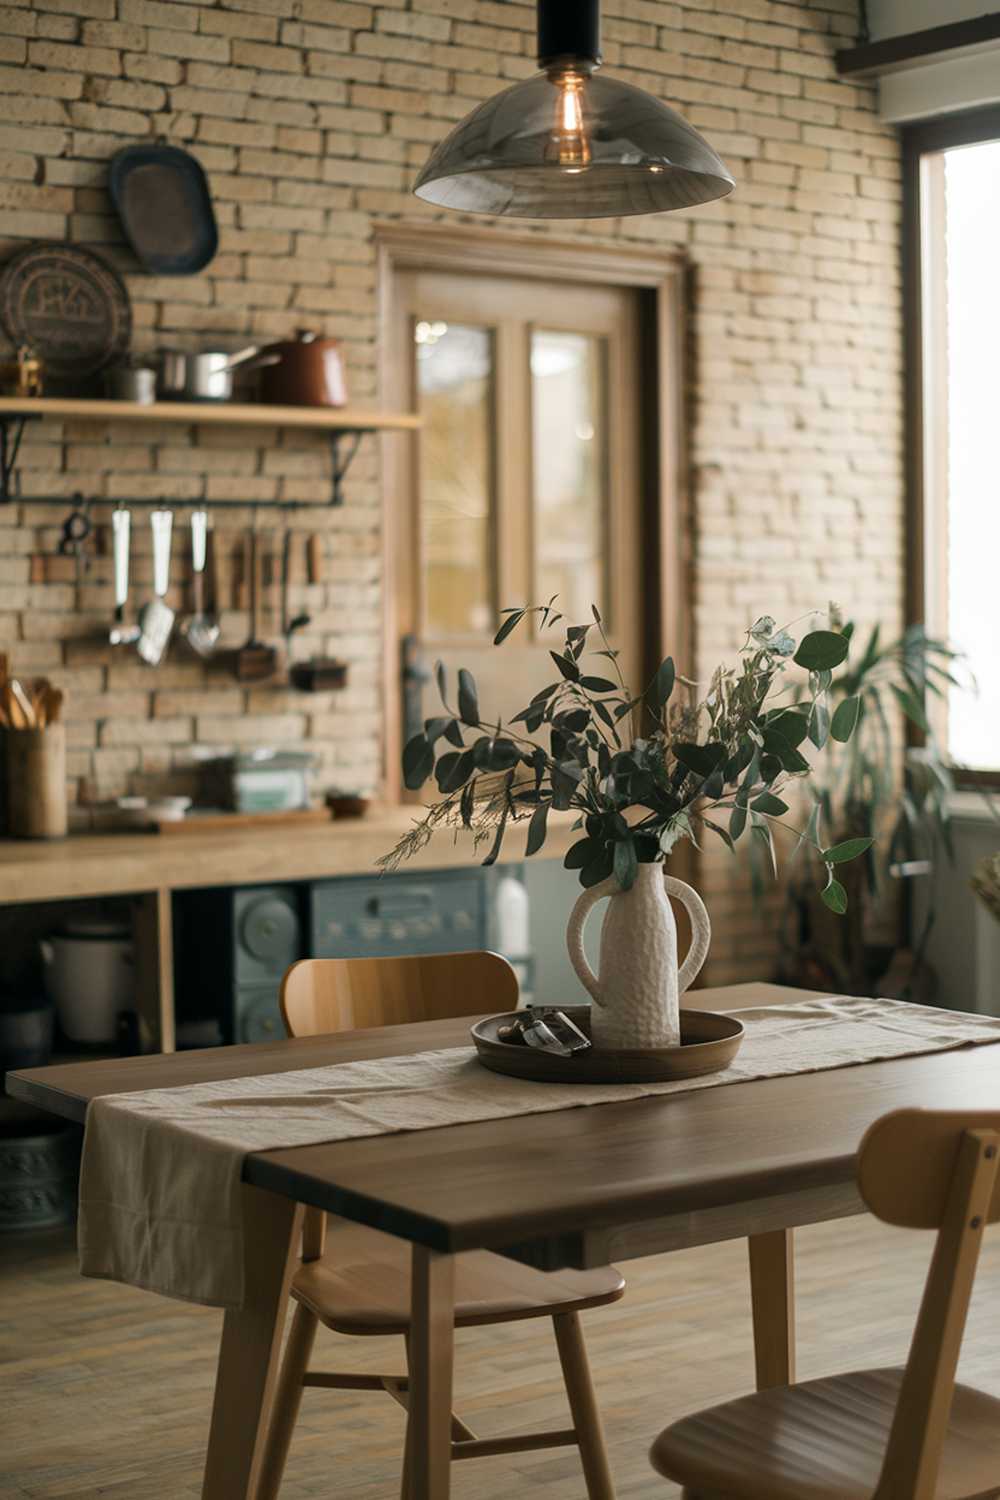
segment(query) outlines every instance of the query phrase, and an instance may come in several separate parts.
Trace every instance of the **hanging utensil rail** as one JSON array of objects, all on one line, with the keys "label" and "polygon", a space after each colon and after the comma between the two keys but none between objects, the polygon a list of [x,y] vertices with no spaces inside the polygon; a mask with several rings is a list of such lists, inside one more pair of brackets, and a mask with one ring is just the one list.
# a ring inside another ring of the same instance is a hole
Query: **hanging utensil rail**
[{"label": "hanging utensil rail", "polygon": [[[289,510],[343,505],[345,497],[344,480],[364,435],[389,431],[416,431],[422,424],[420,416],[412,413],[389,413],[353,408],[294,407],[244,403],[159,402],[152,405],[123,401],[50,397],[28,398],[0,397],[0,505],[23,499],[32,504],[61,504],[63,497],[21,497],[17,480],[17,457],[26,421],[45,418],[108,421],[160,421],[168,425],[227,425],[235,427],[265,427],[298,428],[322,432],[330,444],[332,477],[328,500],[264,501],[213,501],[212,505],[254,505]],[[170,504],[161,500],[123,499],[120,503],[130,506]]]}]

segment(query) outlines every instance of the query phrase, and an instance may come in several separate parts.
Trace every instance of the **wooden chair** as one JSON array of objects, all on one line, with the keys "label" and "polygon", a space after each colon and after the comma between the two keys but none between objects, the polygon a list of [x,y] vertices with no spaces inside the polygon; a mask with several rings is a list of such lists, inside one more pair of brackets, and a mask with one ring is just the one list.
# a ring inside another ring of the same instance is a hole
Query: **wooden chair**
[{"label": "wooden chair", "polygon": [[903,1110],[880,1119],[866,1134],[858,1155],[858,1186],[867,1205],[884,1222],[912,1229],[937,1229],[937,1239],[906,1368],[867,1370],[765,1391],[688,1416],[660,1434],[650,1454],[657,1472],[682,1485],[689,1500],[985,1500],[1000,1495],[1000,1400],[954,1381],[984,1226],[1000,1219],[1000,1111],[938,1112]]},{"label": "wooden chair", "polygon": [[[402,1335],[408,1346],[410,1318],[410,1244],[368,1228],[330,1219],[318,1210],[307,1209],[301,1266],[290,1289],[297,1305],[283,1357],[256,1500],[273,1500],[277,1494],[304,1386],[381,1390],[407,1408],[407,1375],[354,1375],[309,1371],[308,1366],[318,1323],[347,1336]],[[580,1311],[619,1300],[625,1283],[616,1269],[543,1273],[490,1252],[469,1252],[456,1257],[456,1327],[468,1327],[543,1317],[552,1318],[573,1424],[565,1429],[481,1440],[454,1414],[452,1459],[466,1459],[570,1445],[578,1446],[590,1500],[614,1500],[614,1491],[579,1318]],[[517,978],[505,960],[487,952],[443,956],[352,960],[306,960],[293,965],[284,978],[280,1004],[289,1035],[299,1036],[516,1009],[518,998]],[[407,1458],[404,1454],[402,1496],[408,1495]]]}]

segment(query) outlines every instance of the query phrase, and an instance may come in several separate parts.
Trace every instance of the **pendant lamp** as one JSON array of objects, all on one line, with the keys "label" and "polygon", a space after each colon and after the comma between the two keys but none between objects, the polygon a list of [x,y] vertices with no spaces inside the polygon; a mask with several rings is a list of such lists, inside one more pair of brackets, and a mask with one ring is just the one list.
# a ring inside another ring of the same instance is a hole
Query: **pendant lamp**
[{"label": "pendant lamp", "polygon": [[600,75],[600,0],[538,0],[538,60],[541,73],[496,95],[470,113],[434,151],[413,188],[418,197],[447,209],[500,216],[550,219],[624,216],[675,210],[718,199],[734,190],[734,178],[706,141],[674,111],[641,88]]}]

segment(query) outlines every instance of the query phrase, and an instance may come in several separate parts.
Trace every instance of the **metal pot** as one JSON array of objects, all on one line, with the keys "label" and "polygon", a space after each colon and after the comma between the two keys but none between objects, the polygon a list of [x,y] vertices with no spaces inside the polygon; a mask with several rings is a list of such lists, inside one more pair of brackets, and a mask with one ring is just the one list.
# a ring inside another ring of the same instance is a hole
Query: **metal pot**
[{"label": "metal pot", "polygon": [[348,398],[343,359],[338,341],[318,337],[309,330],[299,329],[294,339],[267,346],[263,353],[269,364],[262,377],[262,399],[268,404],[340,407],[347,405]]},{"label": "metal pot", "polygon": [[159,393],[163,399],[197,401],[229,401],[233,393],[233,371],[237,368],[255,368],[264,364],[277,363],[277,357],[261,351],[254,345],[234,353],[222,351],[204,351],[197,353],[187,353],[179,351],[162,351],[159,375]]},{"label": "metal pot", "polygon": [[135,1009],[134,949],[128,927],[116,922],[79,918],[66,924],[65,929],[40,943],[46,992],[54,1003],[61,1031],[72,1042],[90,1045],[106,1044],[117,1040],[119,1012]]}]

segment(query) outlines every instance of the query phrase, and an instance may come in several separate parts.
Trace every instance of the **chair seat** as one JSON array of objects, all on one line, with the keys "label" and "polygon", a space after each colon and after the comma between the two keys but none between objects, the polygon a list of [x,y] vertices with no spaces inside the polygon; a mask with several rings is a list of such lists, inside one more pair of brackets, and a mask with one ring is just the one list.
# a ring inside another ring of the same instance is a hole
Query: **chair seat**
[{"label": "chair seat", "polygon": [[[701,1500],[872,1500],[878,1483],[903,1374],[899,1368],[854,1373],[761,1392],[690,1415],[661,1432],[651,1451],[652,1466]],[[1000,1401],[971,1387],[957,1385],[935,1500],[989,1500],[1000,1493]]]},{"label": "chair seat", "polygon": [[[401,1334],[408,1331],[410,1319],[410,1244],[368,1228],[332,1221],[323,1258],[303,1265],[293,1278],[292,1295],[312,1311],[328,1328],[353,1335]],[[490,1252],[476,1251],[456,1256],[456,1326],[472,1326],[520,1320],[589,1308],[619,1300],[626,1286],[618,1270],[541,1272]]]}]

